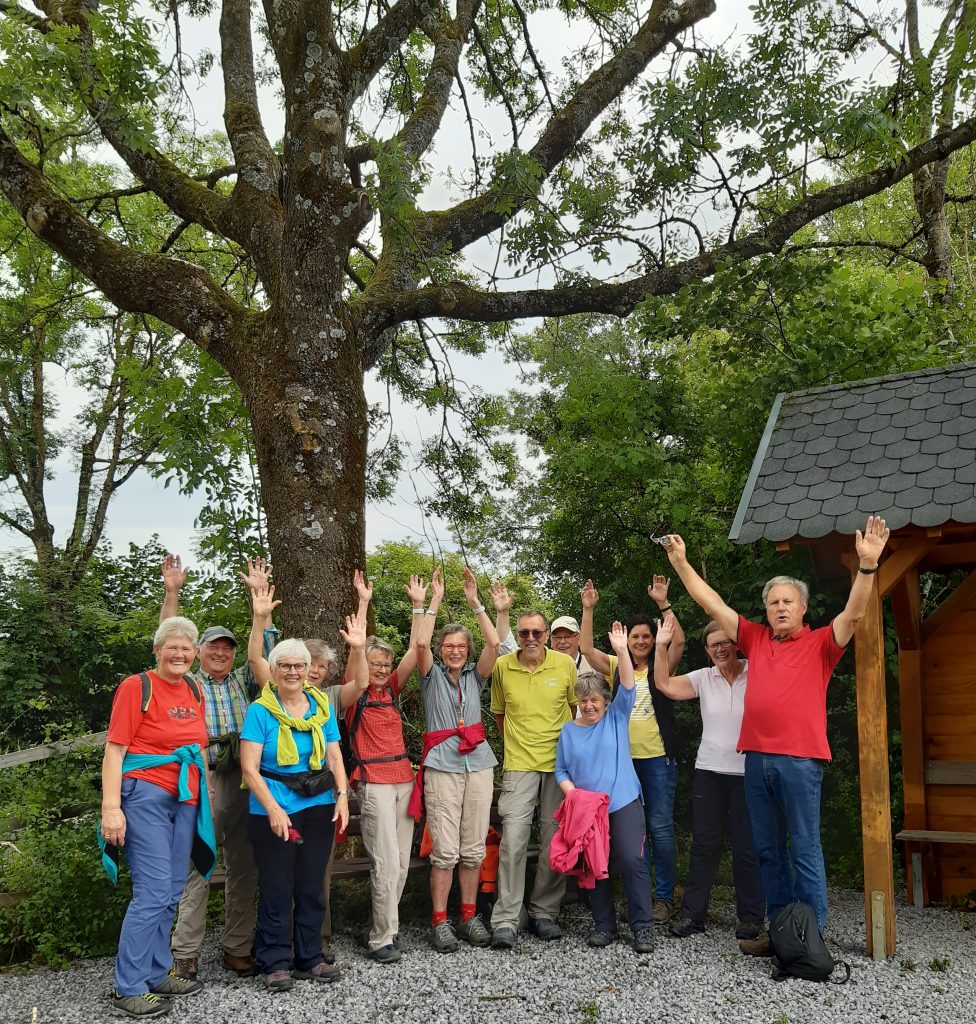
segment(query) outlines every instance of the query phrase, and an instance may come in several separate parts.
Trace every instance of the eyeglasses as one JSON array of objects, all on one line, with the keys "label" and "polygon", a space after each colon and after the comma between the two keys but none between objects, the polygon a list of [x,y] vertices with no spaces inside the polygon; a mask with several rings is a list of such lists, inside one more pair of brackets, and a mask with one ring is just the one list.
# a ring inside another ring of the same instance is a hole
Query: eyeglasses
[{"label": "eyeglasses", "polygon": [[734,646],[734,642],[730,640],[727,640],[706,645],[706,649],[713,652],[724,650]]},{"label": "eyeglasses", "polygon": [[521,639],[541,639],[548,631],[544,629],[518,629],[517,636]]},{"label": "eyeglasses", "polygon": [[370,670],[384,671],[389,672],[392,668],[392,663],[374,663],[367,663]]},{"label": "eyeglasses", "polygon": [[298,663],[285,663],[279,662],[277,667],[286,672],[304,672],[308,669],[304,662]]},{"label": "eyeglasses", "polygon": [[445,643],[441,645],[443,650],[452,651],[459,651],[463,652],[467,650],[467,643],[453,644]]}]

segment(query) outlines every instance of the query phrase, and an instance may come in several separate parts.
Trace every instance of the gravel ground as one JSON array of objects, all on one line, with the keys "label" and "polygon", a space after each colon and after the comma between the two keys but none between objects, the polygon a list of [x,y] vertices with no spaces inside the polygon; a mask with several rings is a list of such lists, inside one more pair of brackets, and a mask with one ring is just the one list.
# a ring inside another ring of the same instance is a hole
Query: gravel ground
[{"label": "gravel ground", "polygon": [[[425,930],[404,929],[405,951],[401,964],[385,967],[371,963],[349,935],[339,937],[335,949],[344,977],[332,988],[299,981],[290,993],[270,995],[256,980],[239,981],[221,968],[216,935],[209,935],[201,968],[205,992],[179,1002],[167,1019],[182,1024],[243,1024],[335,1021],[344,1024],[429,1024],[541,1022],[727,1024],[816,1024],[820,1022],[943,1024],[976,1022],[976,923],[974,915],[898,906],[899,955],[877,964],[863,954],[863,904],[860,892],[832,892],[828,944],[834,955],[851,963],[851,983],[841,986],[769,979],[769,961],[739,955],[733,936],[733,907],[719,904],[707,933],[679,941],[661,934],[654,954],[640,956],[620,941],[605,950],[591,950],[584,944],[590,921],[583,906],[566,907],[563,920],[565,938],[549,945],[526,935],[513,953],[463,947],[457,955],[439,955],[429,947]],[[112,1018],[104,999],[111,984],[112,960],[84,961],[61,973],[42,970],[0,976],[0,1024],[92,1024]]]}]

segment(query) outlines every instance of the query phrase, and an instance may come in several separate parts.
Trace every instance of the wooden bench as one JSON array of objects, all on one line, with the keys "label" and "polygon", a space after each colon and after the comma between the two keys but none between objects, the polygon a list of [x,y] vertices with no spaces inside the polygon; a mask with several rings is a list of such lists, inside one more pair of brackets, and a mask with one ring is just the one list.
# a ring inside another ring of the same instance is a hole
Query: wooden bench
[{"label": "wooden bench", "polygon": [[[915,829],[904,829],[895,836],[896,840],[904,842],[911,867],[911,888],[913,905],[917,908],[923,907],[925,889],[923,873],[924,861],[933,859],[933,845],[976,845],[976,831],[958,831]],[[925,785],[955,785],[976,786],[976,761],[957,762],[941,761],[928,761],[925,765]],[[921,850],[913,849],[913,846],[923,846]]]}]

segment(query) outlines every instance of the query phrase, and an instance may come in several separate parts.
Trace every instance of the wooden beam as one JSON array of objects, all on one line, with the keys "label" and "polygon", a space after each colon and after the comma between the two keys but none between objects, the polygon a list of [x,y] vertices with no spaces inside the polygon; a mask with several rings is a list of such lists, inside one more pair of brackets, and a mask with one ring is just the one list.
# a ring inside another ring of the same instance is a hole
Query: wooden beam
[{"label": "wooden beam", "polygon": [[926,557],[921,567],[925,569],[933,569],[976,564],[976,541],[955,543],[945,543],[937,545]]},{"label": "wooden beam", "polygon": [[102,732],[95,734],[90,734],[70,740],[23,749],[0,755],[0,770],[6,768],[47,759],[51,757],[87,746],[94,746],[103,745],[106,740],[107,732]]},{"label": "wooden beam", "polygon": [[907,572],[915,568],[929,552],[937,546],[937,538],[921,537],[913,537],[882,561],[878,573],[878,584],[881,596],[887,596]]},{"label": "wooden beam", "polygon": [[[873,956],[894,955],[896,944],[891,814],[889,788],[887,723],[882,598],[875,585],[869,598],[866,612],[855,629],[856,678],[865,907],[868,952]],[[884,905],[883,951],[878,949],[881,933],[875,935],[872,927],[872,892],[882,892]]]},{"label": "wooden beam", "polygon": [[939,630],[943,628],[964,610],[976,603],[976,571],[968,576],[938,608],[925,619],[922,625],[922,643],[923,647]]},{"label": "wooden beam", "polygon": [[918,570],[913,568],[907,571],[889,593],[893,611],[900,650],[919,650],[921,646],[921,605]]},{"label": "wooden beam", "polygon": [[925,766],[925,782],[934,785],[976,785],[976,761],[926,761]]}]

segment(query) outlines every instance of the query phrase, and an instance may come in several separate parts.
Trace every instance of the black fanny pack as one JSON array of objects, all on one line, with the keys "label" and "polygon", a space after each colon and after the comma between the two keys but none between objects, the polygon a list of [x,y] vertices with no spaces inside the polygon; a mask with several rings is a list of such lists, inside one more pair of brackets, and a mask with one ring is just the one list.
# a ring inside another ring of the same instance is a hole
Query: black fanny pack
[{"label": "black fanny pack", "polygon": [[335,787],[335,779],[331,770],[326,768],[316,771],[310,771],[299,773],[279,773],[264,769],[259,772],[262,776],[282,783],[303,797],[314,797],[327,792]]}]

